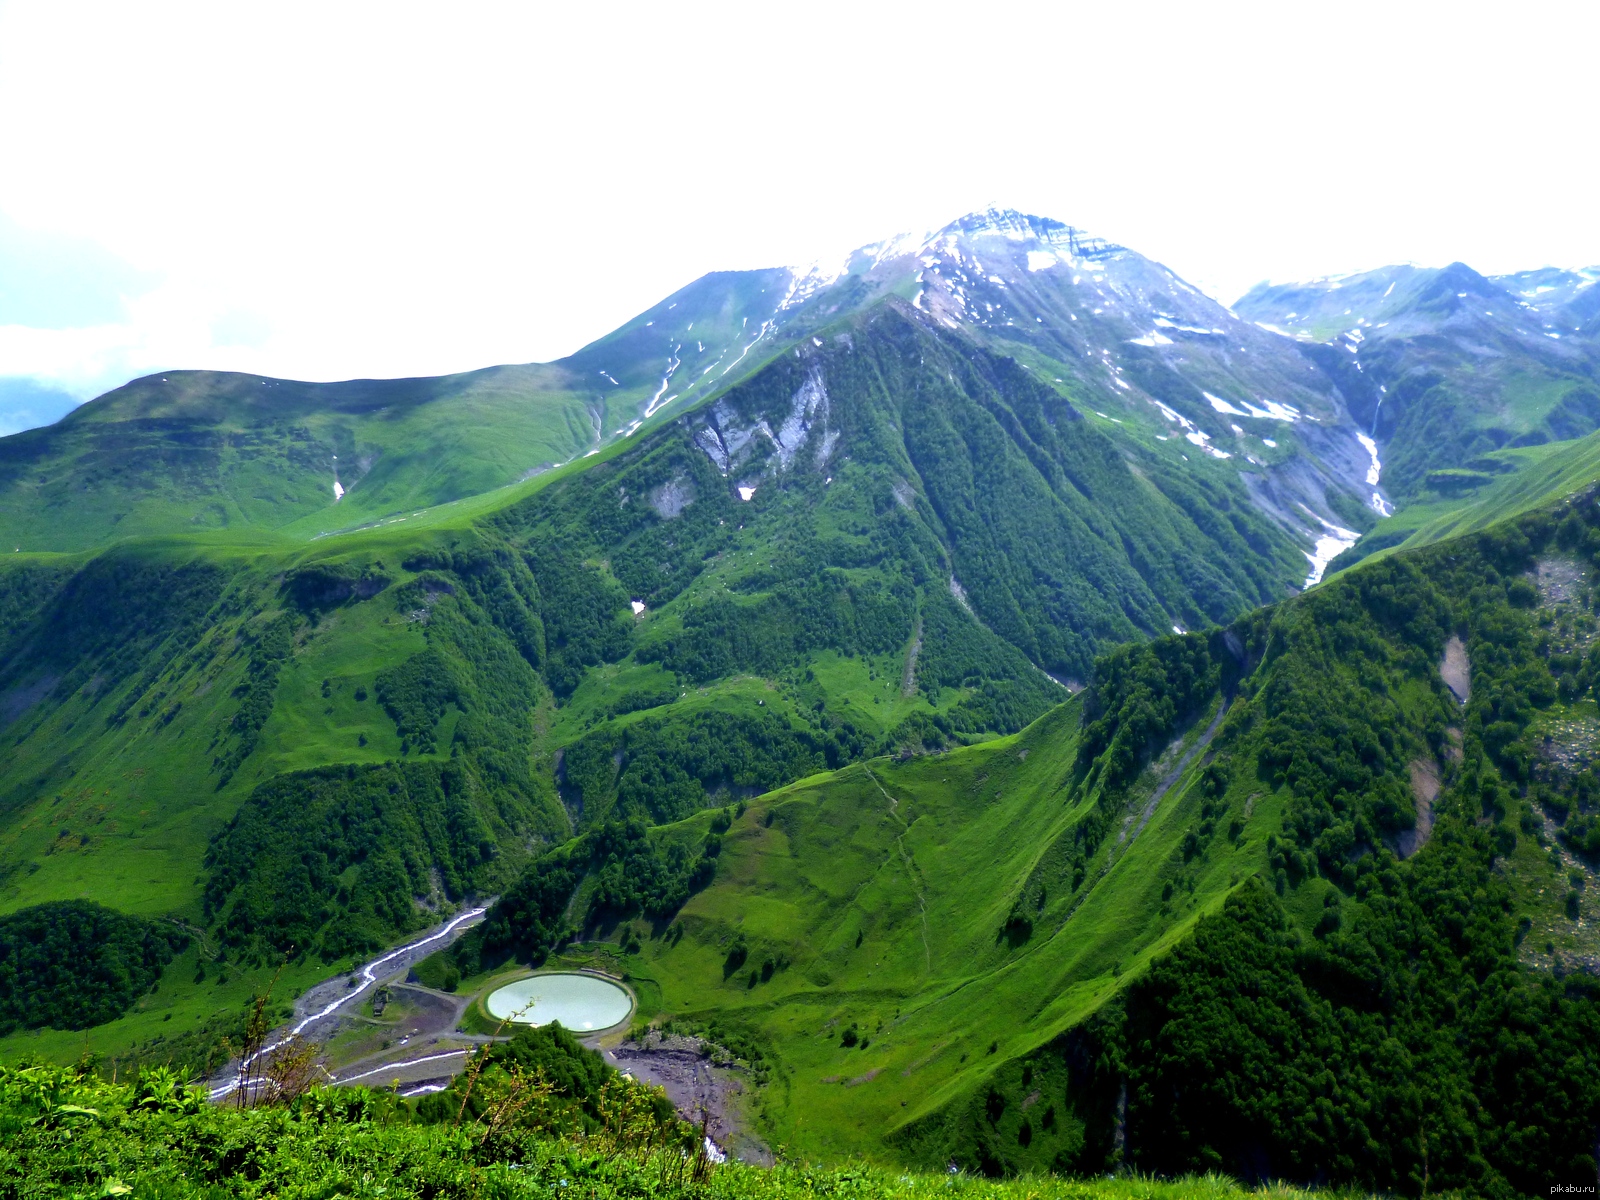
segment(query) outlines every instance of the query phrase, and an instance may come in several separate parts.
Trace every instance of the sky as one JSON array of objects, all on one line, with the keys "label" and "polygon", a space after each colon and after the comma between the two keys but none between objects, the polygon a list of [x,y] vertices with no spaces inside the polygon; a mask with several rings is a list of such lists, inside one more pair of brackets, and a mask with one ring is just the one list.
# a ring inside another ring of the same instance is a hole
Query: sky
[{"label": "sky", "polygon": [[1058,218],[1160,260],[1226,303],[1262,279],[1299,280],[1405,261],[1437,266],[1459,259],[1486,273],[1600,263],[1592,84],[1600,5],[1005,3],[628,4],[160,3],[0,2],[0,395],[31,395],[34,416],[161,368],[210,367],[309,379],[428,374],[564,356],[706,271],[810,262],[901,231],[933,228],[990,202]]}]

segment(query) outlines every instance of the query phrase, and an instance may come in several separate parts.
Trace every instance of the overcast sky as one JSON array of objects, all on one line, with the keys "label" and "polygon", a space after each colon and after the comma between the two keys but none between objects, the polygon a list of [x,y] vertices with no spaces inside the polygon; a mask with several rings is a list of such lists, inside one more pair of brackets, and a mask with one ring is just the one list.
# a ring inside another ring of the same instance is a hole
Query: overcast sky
[{"label": "overcast sky", "polygon": [[201,365],[312,379],[433,373],[565,355],[707,270],[804,262],[995,202],[1058,218],[1151,255],[1226,302],[1262,278],[1298,279],[1406,261],[1437,265],[1460,259],[1485,272],[1600,263],[1594,85],[1600,7],[1593,4],[959,4],[529,4],[0,2],[0,377],[25,377],[86,396],[152,370]]}]

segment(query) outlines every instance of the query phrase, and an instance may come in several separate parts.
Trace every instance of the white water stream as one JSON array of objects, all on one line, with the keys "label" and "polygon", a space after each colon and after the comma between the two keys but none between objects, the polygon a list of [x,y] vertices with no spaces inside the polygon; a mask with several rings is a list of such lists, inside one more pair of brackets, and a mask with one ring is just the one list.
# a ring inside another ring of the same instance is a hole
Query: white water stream
[{"label": "white water stream", "polygon": [[365,965],[361,972],[360,983],[291,1027],[288,1033],[242,1060],[231,1078],[211,1091],[210,1096],[214,1102],[238,1089],[243,1070],[266,1055],[277,1049],[315,1023],[328,1017],[361,996],[386,973],[382,969],[404,955],[446,938],[461,925],[481,917],[487,910],[483,906],[464,911],[433,933],[397,948]]}]

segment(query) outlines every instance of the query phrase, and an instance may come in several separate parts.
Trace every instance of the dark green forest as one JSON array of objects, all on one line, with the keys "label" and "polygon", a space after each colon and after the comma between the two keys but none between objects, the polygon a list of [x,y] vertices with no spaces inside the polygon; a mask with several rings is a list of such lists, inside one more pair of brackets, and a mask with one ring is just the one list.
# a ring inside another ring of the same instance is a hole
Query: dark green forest
[{"label": "dark green forest", "polygon": [[[1104,835],[1104,813],[1180,723],[1232,699],[1201,777],[1202,819],[1182,847],[1184,863],[1204,857],[1209,839],[1238,836],[1240,807],[1273,788],[1289,790],[1280,832],[1268,838],[1269,872],[1243,882],[1222,908],[1087,1024],[999,1073],[969,1105],[904,1133],[905,1148],[924,1157],[947,1155],[986,1174],[1045,1168],[1087,1174],[1124,1167],[1166,1175],[1221,1169],[1247,1180],[1325,1182],[1411,1195],[1431,1190],[1497,1196],[1544,1194],[1551,1183],[1593,1178],[1600,1111],[1600,991],[1589,974],[1530,970],[1517,954],[1528,927],[1503,865],[1522,839],[1541,841],[1535,808],[1561,824],[1555,836],[1581,851],[1597,799],[1591,773],[1551,770],[1526,731],[1539,710],[1594,683],[1586,658],[1562,654],[1528,573],[1541,553],[1600,556],[1600,526],[1589,496],[1476,538],[1381,562],[1214,634],[1165,639],[1119,650],[1101,660],[1085,715],[1076,788],[1101,791],[1101,805],[1076,827]],[[1449,765],[1426,846],[1401,858],[1399,836],[1418,822],[1406,765],[1423,754]],[[1463,709],[1440,682],[1436,666],[1450,635],[1464,638],[1473,668],[1471,700]],[[1047,856],[1053,887],[1081,888],[1082,854]],[[1300,897],[1319,897],[1309,918]]]},{"label": "dark green forest", "polygon": [[30,907],[0,918],[0,1036],[19,1028],[83,1029],[116,1018],[136,999],[157,985],[163,969],[190,940],[177,926],[129,916],[89,901],[61,901]]},{"label": "dark green forest", "polygon": [[[641,915],[663,928],[694,892],[711,882],[729,819],[729,809],[715,815],[699,845],[652,836],[643,821],[609,822],[538,858],[490,909],[484,922],[447,950],[435,954],[420,967],[438,977],[473,975],[512,959],[535,966],[588,925],[598,926]],[[570,912],[575,892],[587,877],[594,881],[574,924]]]}]

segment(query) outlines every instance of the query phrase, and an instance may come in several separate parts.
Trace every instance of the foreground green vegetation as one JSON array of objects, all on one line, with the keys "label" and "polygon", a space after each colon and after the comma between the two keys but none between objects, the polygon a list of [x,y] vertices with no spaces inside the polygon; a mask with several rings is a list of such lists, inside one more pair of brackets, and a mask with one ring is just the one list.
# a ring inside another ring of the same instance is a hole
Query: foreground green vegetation
[{"label": "foreground green vegetation", "polygon": [[314,1089],[281,1106],[241,1110],[209,1107],[164,1072],[149,1072],[131,1085],[118,1085],[65,1068],[0,1068],[0,1197],[128,1197],[138,1200],[218,1200],[222,1197],[334,1197],[448,1200],[511,1200],[571,1193],[594,1197],[764,1197],[799,1200],[844,1194],[865,1197],[959,1197],[965,1200],[1164,1200],[1180,1197],[1225,1200],[1246,1196],[1288,1200],[1320,1194],[1282,1187],[1248,1191],[1221,1177],[1160,1182],[1133,1177],[1091,1182],[1032,1179],[1006,1183],[961,1176],[909,1174],[860,1166],[759,1168],[730,1163],[713,1166],[702,1155],[651,1132],[661,1128],[619,1092],[593,1088],[597,1116],[582,1110],[592,1090],[569,1078],[497,1125],[506,1108],[487,1105],[460,1120],[425,1121],[387,1095],[352,1089]]}]

